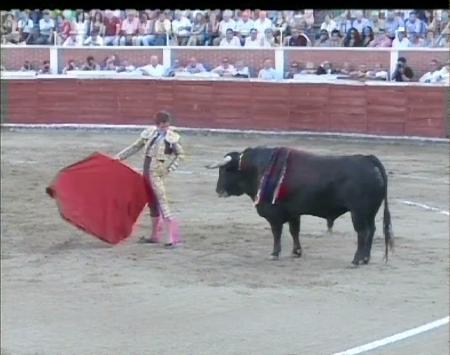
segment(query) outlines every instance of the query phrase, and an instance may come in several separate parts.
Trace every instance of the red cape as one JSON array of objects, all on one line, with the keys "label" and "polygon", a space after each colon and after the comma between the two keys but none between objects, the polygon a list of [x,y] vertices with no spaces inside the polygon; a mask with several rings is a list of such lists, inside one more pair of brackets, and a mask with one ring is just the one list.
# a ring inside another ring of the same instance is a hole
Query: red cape
[{"label": "red cape", "polygon": [[60,171],[52,183],[46,190],[49,195],[56,200],[61,216],[70,223],[90,234],[102,240],[115,245],[131,235],[133,226],[146,204],[150,202],[152,198],[150,187],[145,181],[143,176],[118,160],[109,157],[100,153],[95,153],[85,159],[69,166]]}]

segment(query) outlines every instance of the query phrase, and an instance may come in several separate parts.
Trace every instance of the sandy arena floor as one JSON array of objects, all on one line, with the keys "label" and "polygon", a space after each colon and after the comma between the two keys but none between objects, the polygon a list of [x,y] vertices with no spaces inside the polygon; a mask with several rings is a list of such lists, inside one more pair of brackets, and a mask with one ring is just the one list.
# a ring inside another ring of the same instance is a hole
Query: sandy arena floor
[{"label": "sandy arena floor", "polygon": [[[330,354],[386,337],[446,316],[449,312],[449,219],[447,215],[404,204],[399,200],[407,200],[449,211],[448,145],[436,144],[369,142],[305,138],[184,135],[183,140],[188,157],[179,170],[167,180],[173,209],[179,217],[185,244],[176,250],[166,250],[162,247],[138,244],[136,240],[150,230],[150,218],[143,214],[137,232],[122,244],[112,247],[76,229],[60,218],[55,202],[45,194],[45,188],[59,170],[97,150],[114,154],[135,139],[137,132],[74,132],[62,131],[2,131],[1,192],[1,320],[2,354],[159,354],[257,355]],[[349,268],[356,248],[356,238],[348,214],[336,220],[333,236],[326,235],[326,220],[303,216],[301,238],[304,254],[299,260],[290,257],[292,241],[286,228],[283,234],[283,249],[280,261],[271,261],[272,238],[268,223],[258,216],[248,197],[218,199],[215,193],[217,171],[206,170],[203,166],[230,151],[260,144],[292,146],[319,153],[370,153],[378,156],[390,172],[389,196],[396,246],[388,264],[383,263],[382,212],[377,215],[377,230],[370,265],[357,268]],[[369,354],[447,354],[449,350],[449,325],[376,350]],[[142,156],[139,152],[128,162],[140,169]]]}]

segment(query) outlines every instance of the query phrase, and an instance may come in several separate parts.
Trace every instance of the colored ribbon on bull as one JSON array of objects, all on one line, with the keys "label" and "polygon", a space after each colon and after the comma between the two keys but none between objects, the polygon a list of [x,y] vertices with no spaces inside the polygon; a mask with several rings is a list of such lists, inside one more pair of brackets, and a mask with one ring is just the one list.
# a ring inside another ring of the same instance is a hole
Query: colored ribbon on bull
[{"label": "colored ribbon on bull", "polygon": [[268,202],[275,204],[278,200],[287,169],[287,163],[290,151],[285,148],[276,148],[272,154],[270,161],[261,178],[256,198],[254,204],[255,206],[262,202]]}]

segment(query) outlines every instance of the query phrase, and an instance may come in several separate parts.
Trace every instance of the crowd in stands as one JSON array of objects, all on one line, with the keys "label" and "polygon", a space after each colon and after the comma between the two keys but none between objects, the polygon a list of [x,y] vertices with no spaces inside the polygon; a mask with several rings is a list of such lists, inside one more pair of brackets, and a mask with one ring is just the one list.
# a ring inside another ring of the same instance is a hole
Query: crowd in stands
[{"label": "crowd in stands", "polygon": [[[449,75],[450,59],[445,63],[440,63],[437,59],[432,59],[429,64],[430,71],[426,73],[419,78],[415,76],[413,69],[408,66],[406,58],[399,57],[395,69],[392,73],[379,62],[370,68],[367,64],[362,64],[356,67],[347,61],[340,68],[336,67],[329,61],[324,61],[316,65],[311,62],[302,63],[297,61],[292,61],[289,65],[282,78],[276,72],[273,61],[267,58],[263,62],[262,67],[257,69],[249,67],[243,60],[239,59],[232,63],[228,57],[223,57],[220,64],[216,66],[212,66],[207,63],[201,63],[194,57],[190,57],[186,63],[182,63],[179,59],[175,59],[169,68],[164,68],[156,54],[151,56],[150,63],[144,66],[137,67],[125,60],[121,60],[116,53],[105,58],[102,62],[98,63],[93,56],[88,56],[84,63],[77,63],[74,59],[69,60],[60,73],[67,74],[72,71],[104,71],[113,73],[128,73],[157,78],[165,77],[201,75],[229,78],[257,78],[267,80],[290,79],[300,79],[306,75],[314,76],[329,75],[334,76],[334,79],[352,79],[361,81],[372,80],[405,82],[416,81],[423,83],[435,83],[449,85]],[[39,74],[50,74],[50,62],[46,59],[39,68],[35,68],[26,60],[20,71],[32,72]]]},{"label": "crowd in stands", "polygon": [[93,10],[88,11],[80,10],[12,10],[1,12],[1,32],[3,44],[37,44],[46,45],[55,44],[66,46],[157,46],[165,45],[186,46],[256,47],[294,46],[335,47],[448,47],[448,10],[312,10],[290,11],[240,10]]}]

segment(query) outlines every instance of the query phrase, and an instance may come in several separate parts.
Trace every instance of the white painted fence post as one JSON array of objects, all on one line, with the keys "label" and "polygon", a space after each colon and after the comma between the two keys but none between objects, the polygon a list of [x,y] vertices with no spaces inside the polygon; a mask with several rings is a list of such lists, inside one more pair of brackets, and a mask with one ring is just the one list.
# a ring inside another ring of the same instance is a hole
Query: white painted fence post
[{"label": "white painted fence post", "polygon": [[284,77],[284,49],[282,48],[275,48],[275,70],[277,74],[279,79],[283,79]]},{"label": "white painted fence post", "polygon": [[391,49],[390,54],[390,69],[389,76],[388,76],[390,80],[392,79],[392,75],[394,72],[395,71],[399,55],[398,49]]},{"label": "white painted fence post", "polygon": [[58,74],[58,60],[59,62],[58,53],[59,47],[57,46],[53,46],[49,48],[50,52],[50,72],[53,74]]},{"label": "white painted fence post", "polygon": [[163,61],[162,66],[163,64],[164,69],[168,69],[171,65],[171,47],[167,46],[163,47]]}]

